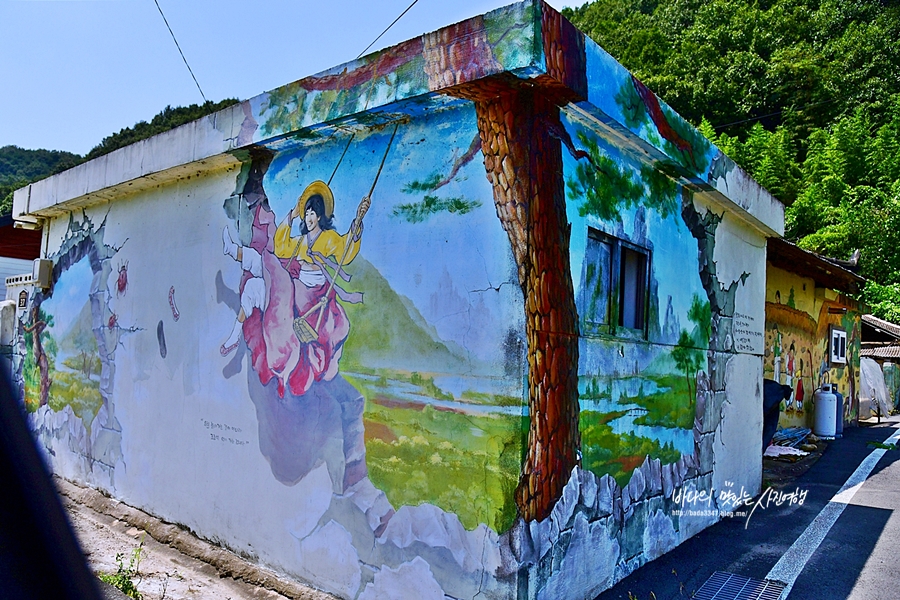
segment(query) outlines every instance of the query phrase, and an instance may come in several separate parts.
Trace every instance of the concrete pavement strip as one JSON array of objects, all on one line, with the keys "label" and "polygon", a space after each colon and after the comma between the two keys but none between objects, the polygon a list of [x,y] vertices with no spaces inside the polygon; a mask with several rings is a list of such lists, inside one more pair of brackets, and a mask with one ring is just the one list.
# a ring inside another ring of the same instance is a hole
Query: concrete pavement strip
[{"label": "concrete pavement strip", "polygon": [[[884,442],[900,425],[900,417],[890,417],[879,424],[867,423],[860,427],[845,429],[843,438],[829,443],[829,447],[807,471],[794,480],[781,481],[771,495],[764,492],[753,501],[759,504],[751,518],[728,517],[694,536],[668,553],[642,567],[599,596],[598,600],[630,600],[690,598],[714,572],[722,571],[760,580],[778,574],[773,568],[790,550],[820,514],[834,512],[834,508],[824,509],[834,501],[846,500],[850,489],[859,490],[858,484],[869,480],[857,481],[861,474],[848,483],[851,476],[866,460],[878,463],[873,474],[900,459],[900,454],[895,451],[873,453],[871,442]],[[836,546],[829,541],[832,537],[846,535],[847,526],[858,534],[876,538],[893,535],[858,521],[849,521],[845,510],[844,517],[836,521],[805,569],[795,574],[795,592],[802,583],[803,591],[790,598],[841,598],[850,593],[852,582],[841,582],[843,592],[833,596],[816,586],[815,596],[810,596],[810,585],[819,586],[837,576],[850,580],[859,576],[859,544]],[[805,501],[801,503],[766,504],[765,499],[792,492],[802,493]],[[823,525],[823,516],[814,528]]]},{"label": "concrete pavement strip", "polygon": [[[836,509],[845,506],[851,492],[859,489],[869,474],[858,472],[861,466],[873,467],[886,451],[873,451],[865,443],[884,441],[899,423],[895,419],[876,426],[856,428],[845,431],[845,438],[836,442],[810,470],[791,484],[810,492],[806,504],[777,511],[771,508],[757,513],[751,524],[740,518],[729,518],[700,533],[669,553],[643,567],[601,595],[599,599],[626,598],[689,598],[713,572],[722,570],[758,578],[790,579],[789,585],[799,576],[805,564],[787,559],[803,547],[809,559],[817,547],[808,539],[812,531],[819,531],[823,539],[841,513]],[[246,584],[251,590],[245,594],[233,593],[231,598],[292,598],[302,600],[331,600],[333,596],[284,578],[225,549],[199,539],[181,527],[168,523],[92,489],[55,477],[56,484],[70,513],[93,511],[112,520],[118,520],[131,526],[132,540],[143,530],[156,541],[187,557],[200,561],[220,578],[232,578]],[[191,577],[190,569],[181,560],[179,577]],[[821,532],[823,519],[827,520],[829,527]],[[187,595],[193,598],[226,596]]]},{"label": "concrete pavement strip", "polygon": [[[797,578],[854,496],[866,481],[878,462],[888,450],[879,448],[874,450],[859,466],[836,494],[770,571],[766,578],[788,584],[780,597],[787,598]],[[884,444],[896,444],[900,435],[900,430],[896,430],[888,439],[884,440]]]},{"label": "concrete pavement strip", "polygon": [[[119,521],[131,527],[127,532],[121,532],[116,550],[125,554],[126,565],[132,547],[136,547],[144,532],[155,542],[172,550],[168,563],[177,581],[171,578],[172,573],[166,572],[164,581],[156,584],[163,590],[144,595],[149,599],[163,597],[174,600],[180,596],[187,598],[252,598],[308,600],[334,600],[334,596],[285,578],[226,549],[200,539],[181,527],[161,520],[93,489],[80,486],[64,479],[54,476],[54,480],[84,550],[93,568],[97,568],[100,551],[90,546],[101,542],[88,539],[105,529],[104,535],[114,535],[115,522]],[[115,571],[111,556],[106,559],[105,571]],[[184,593],[175,593],[179,583],[183,583]],[[165,549],[157,545],[155,552],[162,553]],[[191,582],[196,578],[204,583]]]}]

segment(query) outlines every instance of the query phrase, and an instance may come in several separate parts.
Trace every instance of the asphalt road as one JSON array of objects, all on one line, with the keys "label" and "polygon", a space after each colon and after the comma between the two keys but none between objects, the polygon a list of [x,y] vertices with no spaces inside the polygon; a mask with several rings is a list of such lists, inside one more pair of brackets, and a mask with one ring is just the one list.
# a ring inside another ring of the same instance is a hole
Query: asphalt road
[{"label": "asphalt road", "polygon": [[[900,417],[879,425],[845,429],[844,438],[833,442],[819,460],[803,475],[783,488],[782,492],[806,492],[803,504],[760,505],[748,521],[744,518],[726,519],[702,532],[664,556],[646,565],[599,596],[597,600],[658,600],[690,598],[715,571],[722,571],[756,579],[765,579],[783,556],[791,550],[778,572],[792,571],[798,573],[788,596],[792,600],[866,599],[872,600],[900,598],[895,579],[900,570],[900,505],[900,450],[881,451],[870,459],[875,466],[858,486],[845,491],[826,509],[853,473],[874,450],[867,442],[883,442],[900,427]],[[824,532],[823,520],[840,513],[817,546],[804,543],[817,532]],[[800,546],[808,546],[811,553],[806,561],[793,559]],[[822,513],[813,528],[808,527]],[[803,535],[801,542],[791,547]]]}]

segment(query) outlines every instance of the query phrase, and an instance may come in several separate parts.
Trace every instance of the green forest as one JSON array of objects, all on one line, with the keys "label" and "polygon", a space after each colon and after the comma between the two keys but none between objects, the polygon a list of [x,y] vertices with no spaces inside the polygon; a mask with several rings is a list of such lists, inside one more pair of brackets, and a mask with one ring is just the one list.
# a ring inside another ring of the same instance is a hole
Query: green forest
[{"label": "green forest", "polygon": [[563,14],[598,43],[786,205],[786,237],[808,250],[838,259],[849,259],[855,250],[860,250],[859,273],[869,279],[861,296],[875,315],[900,322],[900,183],[900,2],[893,0],[771,0],[597,0],[574,9],[565,9]]}]

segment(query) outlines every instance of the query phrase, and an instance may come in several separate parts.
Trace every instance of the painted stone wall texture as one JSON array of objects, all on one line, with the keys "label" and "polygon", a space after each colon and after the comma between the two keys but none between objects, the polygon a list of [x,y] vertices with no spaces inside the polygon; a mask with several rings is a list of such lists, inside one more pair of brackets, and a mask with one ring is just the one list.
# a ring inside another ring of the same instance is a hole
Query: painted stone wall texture
[{"label": "painted stone wall texture", "polygon": [[[860,314],[857,302],[840,293],[817,285],[814,280],[769,265],[766,298],[765,377],[793,388],[793,395],[781,405],[780,427],[813,427],[815,413],[814,393],[824,383],[835,384],[844,398],[843,416],[845,424],[852,424],[858,417],[860,326]],[[833,363],[830,358],[831,328],[838,328],[846,333],[846,363]]]},{"label": "painted stone wall texture", "polygon": [[[205,170],[49,220],[46,236],[55,276],[51,290],[34,293],[20,320],[17,369],[34,428],[59,474],[84,482],[344,598],[589,598],[732,511],[758,490],[764,341],[766,198],[721,153],[595,45],[542,3],[524,2],[423,37],[242,103],[230,153]],[[736,200],[721,196],[730,185]]]}]

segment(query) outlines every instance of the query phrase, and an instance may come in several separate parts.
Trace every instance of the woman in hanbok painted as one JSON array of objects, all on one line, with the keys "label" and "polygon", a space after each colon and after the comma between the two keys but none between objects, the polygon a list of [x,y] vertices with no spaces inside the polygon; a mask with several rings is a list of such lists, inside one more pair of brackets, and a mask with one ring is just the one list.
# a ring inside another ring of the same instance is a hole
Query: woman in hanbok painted
[{"label": "woman in hanbok painted", "polygon": [[[359,252],[363,218],[370,205],[369,197],[362,198],[350,230],[343,235],[337,233],[333,226],[334,196],[326,182],[316,181],[308,186],[280,225],[274,228],[275,216],[264,202],[255,207],[251,247],[238,247],[231,239],[226,227],[224,234],[225,253],[240,261],[245,271],[241,286],[241,310],[234,329],[220,351],[225,356],[237,346],[241,331],[251,352],[253,366],[264,386],[277,377],[279,397],[283,397],[286,385],[293,395],[303,395],[315,381],[333,379],[337,372],[343,345],[349,333],[349,323],[344,309],[335,298],[351,303],[361,302],[362,294],[345,292],[337,283],[335,278],[350,280],[342,270]],[[292,224],[296,217],[303,217],[299,236],[291,237]]]},{"label": "woman in hanbok painted", "polygon": [[[787,356],[786,365],[786,375],[784,384],[791,388],[793,390],[793,383],[795,371],[794,367],[795,363],[795,347],[793,342],[791,342]],[[794,402],[793,391],[787,402],[787,412],[790,413],[794,412]]]}]

